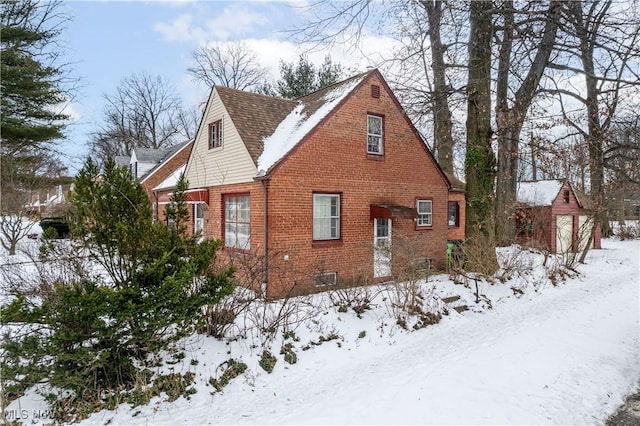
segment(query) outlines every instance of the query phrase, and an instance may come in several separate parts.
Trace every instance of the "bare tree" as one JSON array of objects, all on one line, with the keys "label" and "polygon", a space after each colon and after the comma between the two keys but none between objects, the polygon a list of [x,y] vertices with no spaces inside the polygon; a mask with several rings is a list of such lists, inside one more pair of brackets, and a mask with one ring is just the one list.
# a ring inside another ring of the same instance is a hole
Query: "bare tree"
[{"label": "bare tree", "polygon": [[[564,4],[562,32],[563,37],[557,48],[556,59],[550,65],[552,69],[561,73],[561,78],[556,74],[551,76],[547,91],[555,95],[560,105],[563,122],[585,141],[589,151],[589,177],[590,191],[595,207],[594,229],[599,222],[603,227],[603,235],[608,235],[610,231],[604,208],[605,203],[604,180],[604,147],[611,127],[619,112],[639,107],[628,103],[634,96],[627,96],[640,85],[640,16],[632,4],[615,3],[610,0],[593,0],[584,2],[569,2]],[[582,79],[582,84],[576,85],[576,79]]]},{"label": "bare tree", "polygon": [[256,54],[243,42],[218,42],[218,43],[202,46],[193,52],[194,65],[188,68],[187,72],[193,77],[211,87],[218,85],[241,90],[249,90],[258,88],[266,78],[268,73],[266,69],[259,64]]},{"label": "bare tree", "polygon": [[119,155],[128,155],[133,147],[141,147],[157,149],[170,146],[186,138],[181,129],[179,118],[182,110],[182,103],[173,86],[159,76],[153,76],[143,73],[129,76],[121,81],[114,94],[104,96],[106,104],[104,111],[104,124],[93,134],[92,149],[99,159],[104,160]]},{"label": "bare tree", "polygon": [[[529,3],[521,10],[516,10],[512,0],[506,0],[500,6],[498,15],[501,28],[496,32],[499,39],[498,65],[496,85],[496,117],[498,148],[498,178],[496,182],[496,235],[498,244],[503,245],[512,243],[515,238],[515,223],[513,214],[516,202],[516,193],[518,173],[519,149],[521,130],[554,47],[558,28],[561,8],[560,1],[550,1],[548,7],[539,12]],[[539,32],[541,37],[533,36]],[[531,34],[526,37],[521,34]],[[512,86],[519,83],[517,88]]]}]

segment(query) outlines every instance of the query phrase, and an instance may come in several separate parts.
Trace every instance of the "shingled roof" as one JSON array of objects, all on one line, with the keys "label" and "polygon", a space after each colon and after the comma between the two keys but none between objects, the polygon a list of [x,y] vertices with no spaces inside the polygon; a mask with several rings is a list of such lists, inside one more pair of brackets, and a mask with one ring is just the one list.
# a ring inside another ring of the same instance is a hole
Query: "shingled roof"
[{"label": "shingled roof", "polygon": [[[373,71],[368,71],[321,89],[296,100],[282,99],[220,86],[216,86],[216,90],[242,140],[255,164],[258,165],[258,161],[264,151],[266,139],[275,135],[277,129],[281,134],[283,129],[278,127],[294,112],[301,117],[296,124],[295,130],[299,129],[304,122],[312,122],[315,115],[320,115],[319,110],[336,99],[330,95],[343,88],[351,89],[368,74]],[[294,146],[304,135],[278,135],[285,138],[289,136],[297,139],[291,141]]]},{"label": "shingled roof", "polygon": [[263,150],[263,139],[273,133],[279,124],[296,106],[297,102],[292,100],[277,98],[238,90],[220,86],[216,86],[216,90],[250,155],[255,164]]}]

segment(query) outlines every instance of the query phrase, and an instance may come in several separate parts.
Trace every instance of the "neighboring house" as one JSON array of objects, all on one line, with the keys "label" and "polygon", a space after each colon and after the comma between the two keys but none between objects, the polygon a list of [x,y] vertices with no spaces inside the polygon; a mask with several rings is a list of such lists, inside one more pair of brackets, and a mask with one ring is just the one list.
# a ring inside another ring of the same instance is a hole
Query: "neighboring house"
[{"label": "neighboring house", "polygon": [[184,167],[190,155],[193,145],[193,139],[173,146],[165,151],[165,154],[157,164],[152,168],[147,170],[145,174],[139,177],[140,182],[152,201],[154,200],[153,189],[170,176],[177,170]]},{"label": "neighboring house", "polygon": [[66,209],[69,195],[73,190],[73,183],[66,184],[59,184],[43,190],[31,192],[29,205],[27,205],[27,209],[30,214],[34,214],[41,217],[56,216],[60,214]]},{"label": "neighboring house", "polygon": [[[554,253],[564,253],[572,251],[582,250],[590,237],[593,215],[588,197],[573,188],[568,181],[560,180],[545,180],[543,181],[519,182],[517,190],[517,201],[516,220],[517,236],[520,243],[537,246],[549,250]],[[597,225],[594,239],[589,242],[590,246],[594,248],[601,248],[601,228]]]},{"label": "neighboring house", "polygon": [[[383,282],[391,279],[394,266],[401,258],[400,251],[408,251],[423,264],[439,268],[444,267],[447,241],[450,233],[449,200],[464,206],[462,191],[450,191],[451,185],[378,70],[371,70],[296,100],[286,100],[216,86],[212,90],[185,171],[190,187],[188,198],[193,205],[192,222],[194,230],[202,229],[204,238],[222,239],[224,247],[222,256],[245,265],[244,283],[264,292],[268,298],[308,293],[339,284]],[[159,205],[168,202],[172,181],[168,180],[155,187]],[[464,230],[463,208],[458,206],[451,229]]]},{"label": "neighboring house", "polygon": [[153,202],[154,200],[153,188],[163,181],[177,169],[184,166],[191,152],[193,145],[193,139],[170,147],[161,149],[139,148],[133,148],[130,156],[116,156],[114,159],[117,165],[121,167],[127,167],[131,174],[140,181],[145,191]]}]

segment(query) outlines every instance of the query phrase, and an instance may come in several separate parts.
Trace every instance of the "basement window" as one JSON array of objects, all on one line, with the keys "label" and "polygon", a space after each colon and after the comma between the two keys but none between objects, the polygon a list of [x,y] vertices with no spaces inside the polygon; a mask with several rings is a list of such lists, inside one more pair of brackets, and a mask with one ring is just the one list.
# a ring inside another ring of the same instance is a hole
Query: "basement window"
[{"label": "basement window", "polygon": [[337,281],[337,273],[335,272],[331,272],[329,273],[317,274],[314,278],[314,282],[316,287],[322,287],[330,285],[336,285]]}]

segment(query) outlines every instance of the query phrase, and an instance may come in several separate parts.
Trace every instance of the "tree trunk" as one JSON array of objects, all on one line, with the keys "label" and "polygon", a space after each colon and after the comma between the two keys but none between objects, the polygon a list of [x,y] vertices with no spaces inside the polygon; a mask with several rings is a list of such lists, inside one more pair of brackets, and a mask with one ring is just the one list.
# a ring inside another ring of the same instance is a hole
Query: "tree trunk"
[{"label": "tree trunk", "polygon": [[466,125],[467,135],[465,166],[466,186],[466,221],[465,268],[469,270],[492,275],[498,268],[495,247],[494,199],[495,158],[491,146],[492,133],[491,126],[491,95],[490,91],[491,75],[491,41],[493,29],[491,11],[492,1],[472,1],[470,5],[470,25],[468,87],[468,113]]},{"label": "tree trunk", "polygon": [[454,174],[453,159],[453,149],[454,143],[452,135],[452,123],[451,112],[448,104],[449,88],[446,82],[445,65],[444,57],[445,47],[442,42],[440,33],[442,14],[442,0],[422,0],[421,3],[427,14],[429,25],[429,32],[431,51],[431,66],[433,71],[434,81],[433,105],[434,125],[434,143],[437,148],[438,161],[443,170],[448,173]]},{"label": "tree trunk", "polygon": [[[586,89],[587,93],[586,100],[588,131],[586,142],[588,146],[590,173],[590,193],[594,207],[594,224],[602,224],[602,236],[609,236],[611,232],[605,212],[604,179],[604,160],[603,143],[605,134],[600,118],[598,95],[598,80],[596,76],[593,56],[598,32],[597,26],[589,31],[582,12],[582,5],[579,1],[573,5],[576,34],[580,41],[580,53],[585,76]],[[603,14],[608,9],[608,5],[603,10]]]},{"label": "tree trunk", "polygon": [[512,61],[512,48],[515,29],[514,18],[514,7],[512,1],[505,1],[501,9],[504,19],[503,37],[499,52],[497,89],[496,98],[496,117],[498,148],[498,177],[496,185],[496,236],[498,245],[507,245],[515,242],[515,229],[514,212],[515,208],[518,174],[520,133],[525,119],[554,46],[557,32],[560,13],[560,4],[556,1],[551,1],[547,10],[545,28],[542,34],[539,47],[525,78],[515,94],[512,105],[509,107],[509,77],[513,66]]}]

